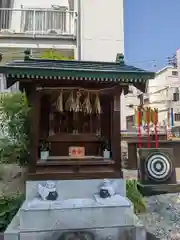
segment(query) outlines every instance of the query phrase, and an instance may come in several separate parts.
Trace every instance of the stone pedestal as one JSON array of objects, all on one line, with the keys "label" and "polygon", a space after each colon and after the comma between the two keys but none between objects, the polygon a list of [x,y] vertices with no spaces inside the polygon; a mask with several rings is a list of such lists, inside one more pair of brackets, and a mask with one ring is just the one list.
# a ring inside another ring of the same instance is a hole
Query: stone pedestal
[{"label": "stone pedestal", "polygon": [[[91,197],[99,191],[99,186],[103,183],[103,179],[92,179],[90,180],[65,180],[53,181],[55,182],[57,191],[59,196],[58,200],[63,200],[79,198],[93,198]],[[44,181],[27,181],[26,184],[26,200],[33,200],[36,196],[37,198],[38,188],[38,184],[44,183],[42,182]],[[116,181],[118,191],[116,192],[120,195],[125,197],[126,195],[126,190],[125,181],[122,179],[108,179],[111,181]]]},{"label": "stone pedestal", "polygon": [[108,199],[98,201],[97,196],[99,186],[104,180],[78,180],[76,181],[57,181],[56,184],[59,197],[56,201],[44,201],[39,198],[38,199],[37,190],[39,182],[27,182],[26,200],[21,207],[17,216],[13,220],[6,231],[5,240],[15,240],[14,235],[6,235],[8,234],[17,232],[18,240],[36,239],[41,240],[49,239],[58,240],[62,233],[70,231],[85,231],[90,232],[95,235],[95,239],[99,240],[102,239],[120,239],[121,235],[122,234],[129,229],[134,227],[136,223],[136,219],[133,212],[133,207],[130,201],[125,196],[125,182],[122,180],[116,180],[119,185],[119,191],[116,196]]}]

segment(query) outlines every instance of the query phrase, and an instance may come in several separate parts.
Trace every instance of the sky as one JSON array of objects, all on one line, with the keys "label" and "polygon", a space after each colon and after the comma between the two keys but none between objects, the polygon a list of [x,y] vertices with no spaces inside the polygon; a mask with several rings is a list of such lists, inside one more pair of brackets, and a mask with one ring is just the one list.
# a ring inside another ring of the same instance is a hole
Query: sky
[{"label": "sky", "polygon": [[180,46],[180,0],[124,0],[124,22],[125,44],[125,58],[128,64],[132,64],[138,67],[150,70],[155,70],[159,69],[163,67],[167,64],[167,57],[173,55]]}]

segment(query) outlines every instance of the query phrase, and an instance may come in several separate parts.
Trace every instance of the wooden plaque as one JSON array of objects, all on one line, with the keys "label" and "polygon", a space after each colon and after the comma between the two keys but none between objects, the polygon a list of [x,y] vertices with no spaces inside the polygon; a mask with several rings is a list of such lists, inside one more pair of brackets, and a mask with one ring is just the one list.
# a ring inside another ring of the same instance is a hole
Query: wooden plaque
[{"label": "wooden plaque", "polygon": [[73,146],[69,147],[69,156],[72,158],[78,158],[76,159],[80,158],[84,158],[85,156],[85,148],[84,147],[76,146]]}]

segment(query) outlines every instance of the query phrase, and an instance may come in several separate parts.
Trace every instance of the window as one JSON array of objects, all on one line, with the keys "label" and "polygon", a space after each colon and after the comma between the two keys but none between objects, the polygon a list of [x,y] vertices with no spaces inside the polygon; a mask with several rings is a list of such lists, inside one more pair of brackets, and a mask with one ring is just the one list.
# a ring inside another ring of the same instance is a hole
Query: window
[{"label": "window", "polygon": [[0,92],[4,91],[3,90],[3,78],[1,74],[0,76]]},{"label": "window", "polygon": [[179,101],[179,92],[174,92],[173,95],[173,101],[175,102]]},{"label": "window", "polygon": [[10,23],[12,12],[13,11],[9,8],[11,8],[13,4],[13,0],[3,0],[1,1],[0,2],[0,30],[5,29],[9,29],[10,27]]},{"label": "window", "polygon": [[177,76],[178,74],[178,72],[176,71],[172,71],[172,76]]},{"label": "window", "polygon": [[132,128],[134,126],[135,116],[133,115],[128,116],[126,118],[126,122],[127,128],[128,130]]},{"label": "window", "polygon": [[0,92],[4,92],[6,89],[6,79],[4,75],[2,74],[0,74]]},{"label": "window", "polygon": [[142,94],[141,93],[138,97],[140,101],[140,105],[144,104],[144,95]]},{"label": "window", "polygon": [[69,3],[69,9],[70,11],[74,11],[74,0],[70,0],[68,1]]},{"label": "window", "polygon": [[174,127],[172,127],[172,131],[171,129],[173,137],[180,137],[180,127],[178,126]]},{"label": "window", "polygon": [[24,31],[34,32],[47,33],[48,30],[52,32],[53,34],[53,30],[57,30],[62,32],[66,32],[66,12],[61,10],[56,10],[52,9],[46,10],[32,9],[34,10],[28,10],[23,12],[21,21],[22,27]]},{"label": "window", "polygon": [[144,104],[147,105],[150,103],[149,100],[149,98],[145,98],[144,100]]},{"label": "window", "polygon": [[174,120],[176,121],[180,121],[180,113],[175,113],[174,116]]},{"label": "window", "polygon": [[133,86],[130,85],[128,90],[128,94],[133,94],[134,92]]}]

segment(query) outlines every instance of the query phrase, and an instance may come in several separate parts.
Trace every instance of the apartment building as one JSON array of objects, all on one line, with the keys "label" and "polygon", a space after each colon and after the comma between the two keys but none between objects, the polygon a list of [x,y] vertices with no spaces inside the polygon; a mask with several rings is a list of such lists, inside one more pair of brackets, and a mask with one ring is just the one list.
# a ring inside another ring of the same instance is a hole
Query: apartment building
[{"label": "apartment building", "polygon": [[[69,57],[74,56],[75,59],[102,61],[115,61],[117,52],[124,53],[123,3],[123,0],[54,0],[48,1],[50,0],[2,0],[0,4],[0,51],[3,55],[3,63],[11,60],[12,59],[21,59],[24,51],[27,48],[31,48],[34,56],[39,56],[45,49],[54,49],[64,56]],[[0,87],[0,91],[4,90],[3,82]]]},{"label": "apartment building", "polygon": [[134,120],[135,113],[135,109],[140,103],[140,97],[142,93],[137,89],[133,86],[130,86],[129,91],[129,93],[125,96],[124,103],[125,106],[124,107],[125,111],[124,109],[125,114],[124,129],[126,129],[131,132],[135,131],[134,127],[135,119]]},{"label": "apartment building", "polygon": [[167,66],[156,72],[155,79],[149,81],[147,88],[147,93],[143,95],[140,91],[133,87],[130,89],[130,93],[125,97],[126,127],[129,130],[133,128],[134,124],[134,117],[135,109],[139,104],[143,103],[146,107],[158,108],[158,122],[159,130],[162,129],[171,124],[171,117],[173,113],[173,124],[176,126],[180,126],[180,81],[177,67],[171,66]]},{"label": "apartment building", "polygon": [[175,126],[180,126],[180,100],[179,96],[180,92],[180,82],[178,76],[178,71],[176,67],[170,66],[166,66],[166,67],[160,70],[156,73],[156,77],[154,80],[150,80],[149,82],[148,89],[148,93],[145,97],[144,95],[144,100],[146,104],[147,105],[154,108],[158,108],[159,114],[158,113],[159,123],[158,121],[159,127],[171,126],[171,120]]}]

